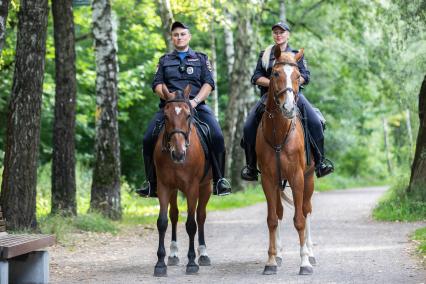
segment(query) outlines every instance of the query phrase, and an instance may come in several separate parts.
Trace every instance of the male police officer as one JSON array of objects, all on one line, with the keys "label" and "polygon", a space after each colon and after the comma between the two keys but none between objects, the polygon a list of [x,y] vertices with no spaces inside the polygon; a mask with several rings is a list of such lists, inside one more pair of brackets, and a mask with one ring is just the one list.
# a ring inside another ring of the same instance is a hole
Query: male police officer
[{"label": "male police officer", "polygon": [[[272,34],[275,45],[270,46],[260,53],[259,59],[255,70],[251,80],[253,85],[258,85],[261,92],[261,98],[251,110],[244,125],[244,136],[242,145],[245,150],[246,160],[247,165],[241,170],[241,177],[245,180],[252,181],[257,180],[258,176],[256,155],[255,150],[256,132],[264,111],[264,104],[269,86],[269,79],[271,75],[273,63],[275,62],[274,51],[277,45],[284,52],[290,52],[297,53],[299,50],[293,50],[288,44],[288,39],[290,35],[290,29],[288,25],[282,21],[272,26]],[[316,165],[316,173],[317,177],[322,177],[334,171],[334,166],[330,163],[326,163],[324,156],[324,140],[323,127],[320,119],[309,102],[301,92],[299,91],[297,105],[301,111],[305,109],[310,133],[317,147],[313,152]],[[300,84],[301,88],[309,83],[310,73],[305,60],[303,56],[298,62],[298,66],[300,74]]]},{"label": "male police officer", "polygon": [[191,84],[190,104],[197,110],[198,118],[209,126],[212,143],[209,148],[215,153],[211,153],[218,163],[219,169],[213,165],[213,193],[217,195],[227,195],[232,191],[228,181],[224,179],[225,159],[225,148],[223,135],[220,127],[211,110],[204,102],[215,87],[211,72],[211,66],[206,55],[202,53],[193,51],[189,46],[189,42],[191,37],[188,26],[177,21],[172,24],[171,29],[172,42],[175,49],[173,52],[164,55],[160,58],[158,68],[152,86],[155,93],[160,97],[161,101],[159,105],[160,109],[151,121],[145,134],[143,142],[143,153],[145,165],[145,172],[148,179],[148,184],[137,192],[144,197],[156,197],[156,182],[155,167],[153,161],[153,153],[157,136],[153,138],[152,133],[157,121],[164,119],[163,109],[165,102],[162,90],[164,84],[168,88],[169,92],[173,92],[177,90],[183,90],[189,84]]}]

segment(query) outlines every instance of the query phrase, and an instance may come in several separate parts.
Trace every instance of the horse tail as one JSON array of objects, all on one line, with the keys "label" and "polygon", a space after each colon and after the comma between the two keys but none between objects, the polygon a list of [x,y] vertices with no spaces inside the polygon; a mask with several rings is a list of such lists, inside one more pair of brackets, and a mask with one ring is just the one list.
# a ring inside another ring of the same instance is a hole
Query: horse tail
[{"label": "horse tail", "polygon": [[294,202],[291,196],[291,189],[288,187],[285,188],[285,189],[281,191],[280,189],[279,193],[280,191],[280,196],[282,204],[287,203],[290,207],[294,207]]}]

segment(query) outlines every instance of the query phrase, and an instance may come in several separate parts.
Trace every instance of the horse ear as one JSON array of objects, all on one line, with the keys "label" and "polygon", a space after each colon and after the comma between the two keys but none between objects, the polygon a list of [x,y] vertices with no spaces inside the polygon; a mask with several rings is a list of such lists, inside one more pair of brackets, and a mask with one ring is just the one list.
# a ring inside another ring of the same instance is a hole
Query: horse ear
[{"label": "horse ear", "polygon": [[189,96],[191,92],[191,84],[189,84],[185,87],[184,91],[184,95],[185,99],[189,99]]},{"label": "horse ear", "polygon": [[281,49],[279,45],[275,45],[274,50],[274,55],[276,60],[280,58],[279,57],[281,56]]},{"label": "horse ear", "polygon": [[304,48],[301,48],[295,56],[295,60],[298,61],[303,57],[304,52]]},{"label": "horse ear", "polygon": [[164,96],[164,99],[168,100],[172,99],[172,95],[168,90],[167,86],[164,84],[162,84],[162,92]]}]

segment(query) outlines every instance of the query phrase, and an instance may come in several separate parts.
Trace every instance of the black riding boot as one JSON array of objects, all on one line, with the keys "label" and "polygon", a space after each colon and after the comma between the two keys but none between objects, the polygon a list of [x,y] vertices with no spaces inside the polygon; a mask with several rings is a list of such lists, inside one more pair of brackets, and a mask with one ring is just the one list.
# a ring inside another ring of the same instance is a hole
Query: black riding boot
[{"label": "black riding boot", "polygon": [[248,181],[256,181],[258,180],[257,159],[255,151],[255,148],[248,144],[243,144],[246,160],[246,166],[241,170],[241,174],[240,174],[242,179]]},{"label": "black riding boot", "polygon": [[215,195],[222,196],[227,195],[231,193],[231,186],[229,182],[224,178],[225,172],[225,152],[219,154],[213,153],[211,154],[215,155],[215,157],[217,164],[212,166],[213,178],[213,194]]},{"label": "black riding boot", "polygon": [[333,172],[334,170],[334,166],[332,162],[324,157],[324,139],[320,139],[322,140],[316,141],[317,145],[317,151],[313,151],[316,152],[318,151],[317,155],[314,155],[316,161],[320,162],[316,163],[316,167],[315,172],[316,170],[316,176],[319,178],[327,175]]},{"label": "black riding boot", "polygon": [[136,193],[140,195],[142,197],[157,197],[156,188],[157,188],[156,173],[155,166],[151,157],[147,156],[144,155],[145,172],[147,179],[147,181],[143,184],[142,188],[136,191]]}]

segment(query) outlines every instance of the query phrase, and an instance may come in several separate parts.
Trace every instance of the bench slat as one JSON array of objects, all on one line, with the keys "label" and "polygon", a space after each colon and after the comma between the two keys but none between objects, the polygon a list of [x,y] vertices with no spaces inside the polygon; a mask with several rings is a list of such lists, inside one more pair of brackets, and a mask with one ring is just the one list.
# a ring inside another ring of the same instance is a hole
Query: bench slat
[{"label": "bench slat", "polygon": [[[55,242],[55,237],[51,235],[9,235],[0,237],[0,259],[7,259],[12,258],[16,256],[28,253],[32,251],[36,250],[53,245]],[[5,242],[3,245],[3,240]]]}]

